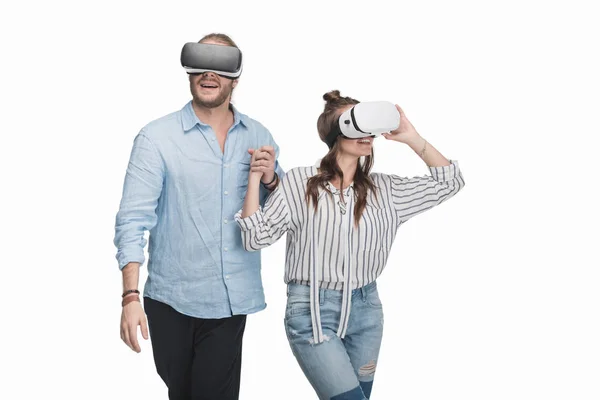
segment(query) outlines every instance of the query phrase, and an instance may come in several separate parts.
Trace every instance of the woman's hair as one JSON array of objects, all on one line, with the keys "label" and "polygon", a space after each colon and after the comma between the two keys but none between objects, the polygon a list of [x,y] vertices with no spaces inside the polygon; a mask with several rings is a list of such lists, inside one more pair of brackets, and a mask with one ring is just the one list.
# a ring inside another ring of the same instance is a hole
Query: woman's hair
[{"label": "woman's hair", "polygon": [[[307,183],[306,200],[310,204],[311,199],[316,211],[318,200],[318,188],[320,187],[328,191],[327,183],[339,175],[343,186],[344,177],[343,173],[337,162],[337,158],[340,151],[340,141],[336,140],[330,150],[322,159],[320,165],[320,172],[310,178]],[[345,106],[358,104],[359,101],[350,97],[342,97],[337,89],[324,94],[323,98],[326,102],[323,113],[319,117],[317,123],[317,129],[321,140],[325,141],[325,138],[337,122],[341,113],[341,109]],[[373,151],[370,156],[366,156],[363,162],[359,160],[354,177],[354,183],[355,199],[356,203],[354,211],[355,224],[357,225],[366,206],[366,200],[369,189],[375,191],[376,188],[369,175],[371,169],[374,161]]]}]

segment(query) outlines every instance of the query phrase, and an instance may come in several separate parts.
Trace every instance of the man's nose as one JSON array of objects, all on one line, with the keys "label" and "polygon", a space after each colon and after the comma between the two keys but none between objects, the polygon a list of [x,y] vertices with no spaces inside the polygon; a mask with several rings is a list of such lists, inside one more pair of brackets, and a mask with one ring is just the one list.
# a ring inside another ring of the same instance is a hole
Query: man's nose
[{"label": "man's nose", "polygon": [[201,73],[201,77],[208,77],[217,79],[218,76],[213,72],[209,71],[208,71]]}]

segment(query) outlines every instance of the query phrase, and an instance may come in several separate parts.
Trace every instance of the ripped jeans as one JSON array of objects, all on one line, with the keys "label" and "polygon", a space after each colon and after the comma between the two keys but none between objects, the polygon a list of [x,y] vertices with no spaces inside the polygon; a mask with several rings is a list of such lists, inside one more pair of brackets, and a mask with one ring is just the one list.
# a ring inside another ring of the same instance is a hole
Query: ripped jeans
[{"label": "ripped jeans", "polygon": [[383,314],[382,305],[378,295],[376,281],[353,291],[349,324],[344,340],[336,335],[338,328],[342,302],[342,291],[320,289],[320,305],[321,321],[325,342],[314,345],[309,302],[309,286],[292,283],[288,284],[288,297],[285,318],[285,328],[292,351],[302,370],[321,400],[362,400],[370,398],[383,332]]}]

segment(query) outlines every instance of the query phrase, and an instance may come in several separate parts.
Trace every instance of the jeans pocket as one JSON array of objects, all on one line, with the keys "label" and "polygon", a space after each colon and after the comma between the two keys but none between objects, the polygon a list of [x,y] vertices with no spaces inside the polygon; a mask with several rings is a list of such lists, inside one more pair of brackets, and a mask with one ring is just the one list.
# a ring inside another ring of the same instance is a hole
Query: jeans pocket
[{"label": "jeans pocket", "polygon": [[286,332],[291,345],[308,342],[313,337],[312,321],[310,313],[310,308],[306,307],[296,308],[292,306],[286,311],[286,315],[284,319],[285,327]]},{"label": "jeans pocket", "polygon": [[369,293],[367,297],[367,302],[371,307],[378,308],[382,308],[382,304],[381,300],[377,291],[372,291],[374,292]]},{"label": "jeans pocket", "polygon": [[290,296],[287,303],[286,310],[286,317],[289,318],[293,317],[293,316],[310,315],[311,312],[310,307],[310,302],[308,298],[304,297],[298,297],[294,296],[294,297]]}]

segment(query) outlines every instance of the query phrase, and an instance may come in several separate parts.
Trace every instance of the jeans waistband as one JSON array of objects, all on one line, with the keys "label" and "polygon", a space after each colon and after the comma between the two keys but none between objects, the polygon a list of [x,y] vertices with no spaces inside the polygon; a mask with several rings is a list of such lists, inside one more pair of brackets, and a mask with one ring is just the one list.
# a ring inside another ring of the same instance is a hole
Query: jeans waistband
[{"label": "jeans waistband", "polygon": [[[310,297],[310,286],[291,282],[287,286],[287,295],[296,295]],[[362,287],[352,290],[352,298],[358,297],[362,298],[366,298],[368,295],[377,291],[377,285],[376,280]],[[341,290],[327,289],[320,288],[319,291],[319,295],[322,300],[327,299],[339,299],[341,302],[343,293]]]}]

